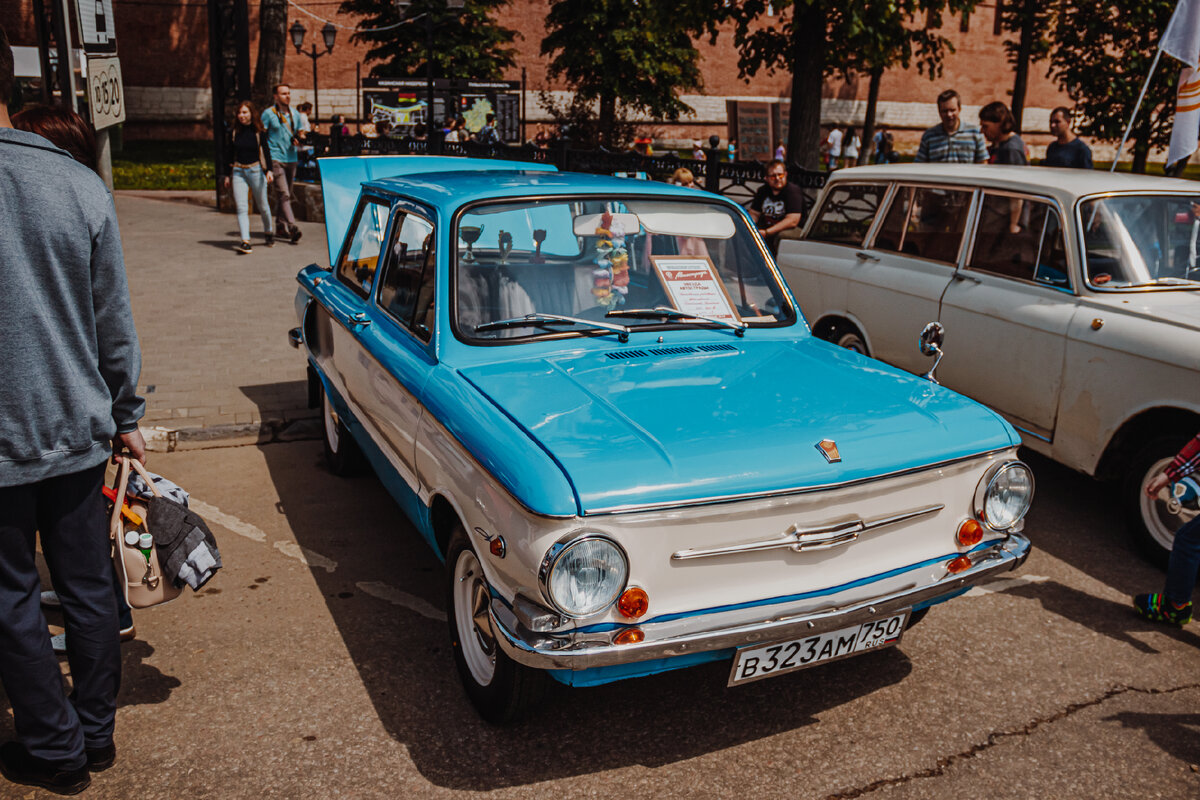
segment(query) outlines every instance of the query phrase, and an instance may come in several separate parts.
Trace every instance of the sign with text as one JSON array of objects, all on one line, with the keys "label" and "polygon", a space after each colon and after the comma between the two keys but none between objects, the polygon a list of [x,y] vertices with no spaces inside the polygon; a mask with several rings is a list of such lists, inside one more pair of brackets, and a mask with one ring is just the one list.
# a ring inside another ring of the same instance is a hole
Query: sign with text
[{"label": "sign with text", "polygon": [[663,283],[676,309],[685,313],[736,323],[740,322],[722,282],[711,260],[704,256],[651,256],[651,260]]},{"label": "sign with text", "polygon": [[88,54],[110,54],[117,52],[113,6],[113,0],[76,0],[76,8],[82,49]]},{"label": "sign with text", "polygon": [[112,57],[88,57],[87,66],[88,102],[92,124],[95,129],[99,130],[125,122],[126,114],[123,98],[123,87],[119,59],[113,55]]},{"label": "sign with text", "polygon": [[475,134],[485,126],[487,113],[496,113],[496,128],[502,142],[517,144],[520,140],[520,83],[515,81],[472,81],[460,79],[437,79],[433,80],[434,106],[432,116],[428,109],[428,82],[418,78],[366,78],[361,83],[365,121],[379,126],[384,123],[389,136],[398,137],[413,135],[417,123],[441,127],[447,114],[464,117],[468,134]]}]

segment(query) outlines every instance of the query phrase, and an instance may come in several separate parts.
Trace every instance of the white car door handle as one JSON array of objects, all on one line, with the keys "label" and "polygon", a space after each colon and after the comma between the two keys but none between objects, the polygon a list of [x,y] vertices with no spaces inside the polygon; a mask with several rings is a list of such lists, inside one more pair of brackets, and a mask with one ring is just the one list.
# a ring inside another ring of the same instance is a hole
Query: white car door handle
[{"label": "white car door handle", "polygon": [[864,251],[856,251],[856,259],[862,260],[878,262],[880,261],[880,257],[871,253]]},{"label": "white car door handle", "polygon": [[981,284],[982,282],[980,278],[959,272],[954,275],[954,281],[970,281],[977,284]]}]

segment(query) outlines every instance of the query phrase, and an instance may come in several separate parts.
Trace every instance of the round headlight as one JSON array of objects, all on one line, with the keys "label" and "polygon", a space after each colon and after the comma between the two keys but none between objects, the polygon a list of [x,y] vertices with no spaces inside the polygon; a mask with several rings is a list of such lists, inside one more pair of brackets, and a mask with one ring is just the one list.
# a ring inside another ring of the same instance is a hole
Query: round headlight
[{"label": "round headlight", "polygon": [[1010,530],[1020,522],[1029,509],[1034,494],[1034,481],[1032,473],[1028,466],[1018,461],[1012,461],[1001,465],[984,477],[985,485],[981,502],[978,508],[983,522],[991,529],[997,531]]},{"label": "round headlight", "polygon": [[603,611],[614,603],[624,588],[628,574],[628,563],[624,553],[613,541],[600,537],[583,537],[547,554],[548,572],[543,573],[545,588],[552,603],[563,613],[571,617],[586,617]]}]

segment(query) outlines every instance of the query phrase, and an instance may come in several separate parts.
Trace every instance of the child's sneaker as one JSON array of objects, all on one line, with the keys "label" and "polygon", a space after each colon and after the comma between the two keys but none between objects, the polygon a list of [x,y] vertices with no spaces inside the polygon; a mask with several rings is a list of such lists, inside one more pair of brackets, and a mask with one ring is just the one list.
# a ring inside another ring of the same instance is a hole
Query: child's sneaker
[{"label": "child's sneaker", "polygon": [[252,251],[252,247],[249,241],[243,241],[234,249],[240,254],[250,254]]},{"label": "child's sneaker", "polygon": [[1152,621],[1182,627],[1191,621],[1193,604],[1189,602],[1178,608],[1161,593],[1143,594],[1135,596],[1133,601],[1136,612],[1141,616]]}]

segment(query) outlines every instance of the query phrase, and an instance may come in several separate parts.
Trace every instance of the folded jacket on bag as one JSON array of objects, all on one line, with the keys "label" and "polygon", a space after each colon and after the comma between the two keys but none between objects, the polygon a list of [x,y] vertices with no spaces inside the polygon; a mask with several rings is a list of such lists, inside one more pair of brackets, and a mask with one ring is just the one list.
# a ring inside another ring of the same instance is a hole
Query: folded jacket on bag
[{"label": "folded jacket on bag", "polygon": [[147,528],[152,532],[163,574],[177,586],[188,585],[195,591],[205,584],[222,565],[215,539],[205,523],[198,515],[181,504],[167,497],[153,497],[148,504]]},{"label": "folded jacket on bag", "polygon": [[[159,493],[187,507],[189,498],[188,492],[163,476],[147,471]],[[128,487],[128,493],[140,498],[148,500],[155,496],[140,473],[134,472],[130,477]]]}]

